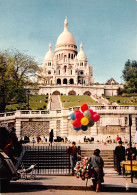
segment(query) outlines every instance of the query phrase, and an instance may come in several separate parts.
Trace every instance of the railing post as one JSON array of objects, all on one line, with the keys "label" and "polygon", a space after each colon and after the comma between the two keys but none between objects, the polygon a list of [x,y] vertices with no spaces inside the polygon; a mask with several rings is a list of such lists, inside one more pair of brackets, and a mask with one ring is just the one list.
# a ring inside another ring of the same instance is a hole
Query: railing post
[{"label": "railing post", "polygon": [[39,173],[39,145],[38,147],[38,175]]}]

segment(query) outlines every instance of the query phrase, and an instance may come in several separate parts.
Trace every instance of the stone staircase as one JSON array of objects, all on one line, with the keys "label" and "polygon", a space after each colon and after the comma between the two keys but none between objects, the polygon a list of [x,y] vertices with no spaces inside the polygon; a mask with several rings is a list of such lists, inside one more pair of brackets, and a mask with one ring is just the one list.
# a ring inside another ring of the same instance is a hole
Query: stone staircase
[{"label": "stone staircase", "polygon": [[57,95],[52,95],[51,98],[52,99],[51,104],[51,110],[60,110],[61,108],[60,101],[59,100],[59,96]]},{"label": "stone staircase", "polygon": [[[104,161],[104,168],[111,168],[112,169],[113,168],[114,170],[114,161],[113,154],[113,150],[101,150],[100,155],[103,159]],[[81,156],[82,158],[87,157],[89,157],[93,154],[94,150],[81,150]]]}]

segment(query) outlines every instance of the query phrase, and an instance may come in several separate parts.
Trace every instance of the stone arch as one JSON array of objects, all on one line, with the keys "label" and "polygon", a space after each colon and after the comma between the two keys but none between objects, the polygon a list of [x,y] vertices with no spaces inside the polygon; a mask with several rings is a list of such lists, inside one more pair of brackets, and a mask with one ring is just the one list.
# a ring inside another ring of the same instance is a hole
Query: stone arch
[{"label": "stone arch", "polygon": [[61,84],[61,79],[59,77],[57,80],[57,84]]},{"label": "stone arch", "polygon": [[68,95],[76,95],[76,92],[74,90],[70,90],[72,91],[69,91]]},{"label": "stone arch", "polygon": [[63,79],[63,84],[67,84],[67,79],[65,79],[67,78]]},{"label": "stone arch", "polygon": [[71,83],[69,84],[74,84],[74,79],[72,77],[69,82]]},{"label": "stone arch", "polygon": [[52,95],[60,95],[60,92],[56,90],[56,91],[53,92]]},{"label": "stone arch", "polygon": [[83,95],[87,95],[90,96],[91,94],[91,92],[90,91],[86,91],[86,93],[85,91]]}]

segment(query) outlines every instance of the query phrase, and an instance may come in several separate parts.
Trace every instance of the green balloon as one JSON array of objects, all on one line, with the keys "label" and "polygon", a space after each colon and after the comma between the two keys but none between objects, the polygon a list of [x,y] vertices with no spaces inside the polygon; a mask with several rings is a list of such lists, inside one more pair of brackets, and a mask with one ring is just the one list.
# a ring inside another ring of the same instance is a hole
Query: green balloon
[{"label": "green balloon", "polygon": [[89,121],[88,126],[91,127],[94,125],[94,121],[91,119],[89,119]]},{"label": "green balloon", "polygon": [[83,114],[85,117],[89,119],[91,115],[90,111],[86,110]]}]

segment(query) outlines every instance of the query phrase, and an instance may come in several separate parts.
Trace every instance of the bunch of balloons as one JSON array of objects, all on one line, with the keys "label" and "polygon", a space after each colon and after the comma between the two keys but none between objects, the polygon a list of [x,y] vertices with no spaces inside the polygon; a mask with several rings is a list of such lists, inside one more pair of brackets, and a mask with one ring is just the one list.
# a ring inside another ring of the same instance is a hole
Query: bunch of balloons
[{"label": "bunch of balloons", "polygon": [[77,110],[70,114],[70,116],[73,121],[73,124],[72,122],[74,130],[78,131],[78,130],[82,129],[81,130],[85,131],[89,128],[87,127],[92,127],[96,121],[97,122],[100,118],[100,115],[95,112],[91,109],[89,109],[87,104],[83,103],[81,106],[81,111]]},{"label": "bunch of balloons", "polygon": [[93,173],[93,169],[88,161],[88,158],[86,157],[81,161],[77,161],[75,168],[74,167],[76,178],[82,178],[80,179],[85,180],[87,178],[88,179],[92,177]]}]

